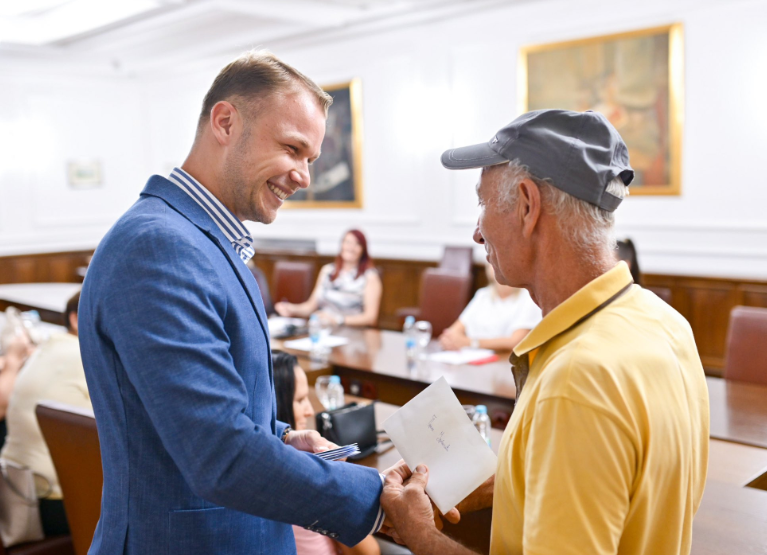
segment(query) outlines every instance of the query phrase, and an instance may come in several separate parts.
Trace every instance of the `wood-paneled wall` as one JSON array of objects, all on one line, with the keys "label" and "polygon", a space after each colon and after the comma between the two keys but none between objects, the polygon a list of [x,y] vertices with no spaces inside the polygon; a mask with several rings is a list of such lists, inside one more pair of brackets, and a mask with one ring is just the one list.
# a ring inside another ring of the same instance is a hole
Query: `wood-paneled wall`
[{"label": "wood-paneled wall", "polygon": [[[704,366],[711,375],[721,375],[724,363],[729,315],[732,308],[738,305],[767,307],[767,280],[749,280],[653,274],[644,274],[643,285],[653,290],[668,289],[671,293],[671,303],[691,324]],[[0,257],[0,283],[47,282],[82,282],[78,269],[85,267],[93,251],[71,252]],[[380,270],[383,283],[383,294],[379,324],[383,329],[398,329],[400,324],[395,312],[398,308],[418,305],[421,274],[425,268],[436,266],[435,262],[393,259],[376,259],[376,267]],[[270,289],[275,289],[272,280],[274,264],[277,260],[296,260],[312,262],[315,267],[315,277],[321,266],[332,261],[333,257],[307,252],[300,253],[260,249],[255,261],[270,281]],[[473,267],[475,289],[487,284],[481,264]]]},{"label": "wood-paneled wall", "polygon": [[45,283],[49,282],[64,283],[75,283],[82,282],[83,278],[79,271],[87,267],[90,258],[94,250],[20,255],[0,257],[0,284],[17,283]]},{"label": "wood-paneled wall", "polygon": [[649,289],[666,288],[671,291],[671,305],[677,310],[690,322],[704,367],[711,375],[721,375],[724,365],[729,317],[732,308],[739,305],[746,306],[767,307],[767,281],[650,274],[644,274],[643,285]]}]

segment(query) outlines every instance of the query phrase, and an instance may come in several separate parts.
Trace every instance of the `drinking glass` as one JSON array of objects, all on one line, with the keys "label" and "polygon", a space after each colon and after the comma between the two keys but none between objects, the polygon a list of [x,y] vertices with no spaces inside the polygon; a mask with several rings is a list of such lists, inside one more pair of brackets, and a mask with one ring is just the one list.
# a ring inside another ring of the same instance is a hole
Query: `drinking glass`
[{"label": "drinking glass", "polygon": [[315,384],[315,390],[318,398],[320,402],[323,406],[327,408],[330,404],[329,400],[330,394],[329,390],[330,384],[330,376],[317,376]]}]

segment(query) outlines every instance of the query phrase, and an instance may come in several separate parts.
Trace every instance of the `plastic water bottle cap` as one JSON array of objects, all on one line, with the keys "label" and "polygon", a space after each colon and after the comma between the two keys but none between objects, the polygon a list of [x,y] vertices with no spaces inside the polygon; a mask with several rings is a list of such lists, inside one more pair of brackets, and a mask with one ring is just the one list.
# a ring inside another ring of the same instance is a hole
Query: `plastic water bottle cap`
[{"label": "plastic water bottle cap", "polygon": [[415,317],[411,315],[408,315],[405,320],[405,325],[413,325],[415,322]]},{"label": "plastic water bottle cap", "polygon": [[319,320],[319,316],[315,313],[310,316],[310,321],[315,321],[315,322]]},{"label": "plastic water bottle cap", "polygon": [[475,408],[475,412],[481,414],[487,414],[487,407],[484,405],[477,405]]},{"label": "plastic water bottle cap", "polygon": [[340,376],[335,375],[331,375],[333,376],[330,376],[330,383],[339,384],[341,383]]}]

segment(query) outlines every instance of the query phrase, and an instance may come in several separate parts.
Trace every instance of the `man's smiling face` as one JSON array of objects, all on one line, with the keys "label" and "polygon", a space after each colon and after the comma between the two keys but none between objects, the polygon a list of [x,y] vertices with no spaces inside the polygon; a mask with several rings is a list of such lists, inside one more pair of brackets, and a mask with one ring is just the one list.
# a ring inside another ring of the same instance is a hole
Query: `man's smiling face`
[{"label": "man's smiling face", "polygon": [[302,89],[274,94],[263,100],[252,115],[245,117],[244,106],[239,109],[243,117],[243,133],[227,158],[224,171],[224,181],[233,201],[232,211],[242,220],[249,220],[269,224],[276,218],[277,211],[286,199],[298,190],[308,188],[310,181],[308,165],[318,158],[325,131],[325,113],[313,94]]},{"label": "man's smiling face", "polygon": [[476,242],[484,245],[487,254],[486,258],[493,268],[498,284],[521,287],[519,272],[520,253],[521,223],[513,207],[506,207],[498,200],[505,164],[483,168],[477,188],[477,193],[479,201],[480,213],[474,236]]}]

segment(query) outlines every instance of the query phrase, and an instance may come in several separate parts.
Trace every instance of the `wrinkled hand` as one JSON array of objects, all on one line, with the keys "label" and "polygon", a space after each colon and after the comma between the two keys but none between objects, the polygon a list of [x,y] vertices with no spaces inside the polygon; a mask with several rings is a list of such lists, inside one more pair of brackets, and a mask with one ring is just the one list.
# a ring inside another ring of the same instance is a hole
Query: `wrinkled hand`
[{"label": "wrinkled hand", "polygon": [[[385,472],[386,479],[381,499],[381,503],[386,515],[384,526],[381,531],[388,534],[399,543],[411,545],[431,533],[441,530],[442,524],[439,511],[434,506],[425,491],[428,480],[428,468],[424,465],[419,465],[413,474],[403,460],[399,463]],[[446,517],[450,522],[458,522],[460,516],[454,508]]]},{"label": "wrinkled hand", "polygon": [[466,335],[448,328],[443,331],[439,338],[440,346],[445,350],[459,350],[464,347],[467,347],[471,345],[471,340]]},{"label": "wrinkled hand", "polygon": [[307,430],[297,431],[293,430],[289,432],[285,443],[298,450],[313,453],[323,452],[332,449],[338,448],[339,446],[329,441],[314,430]]}]

